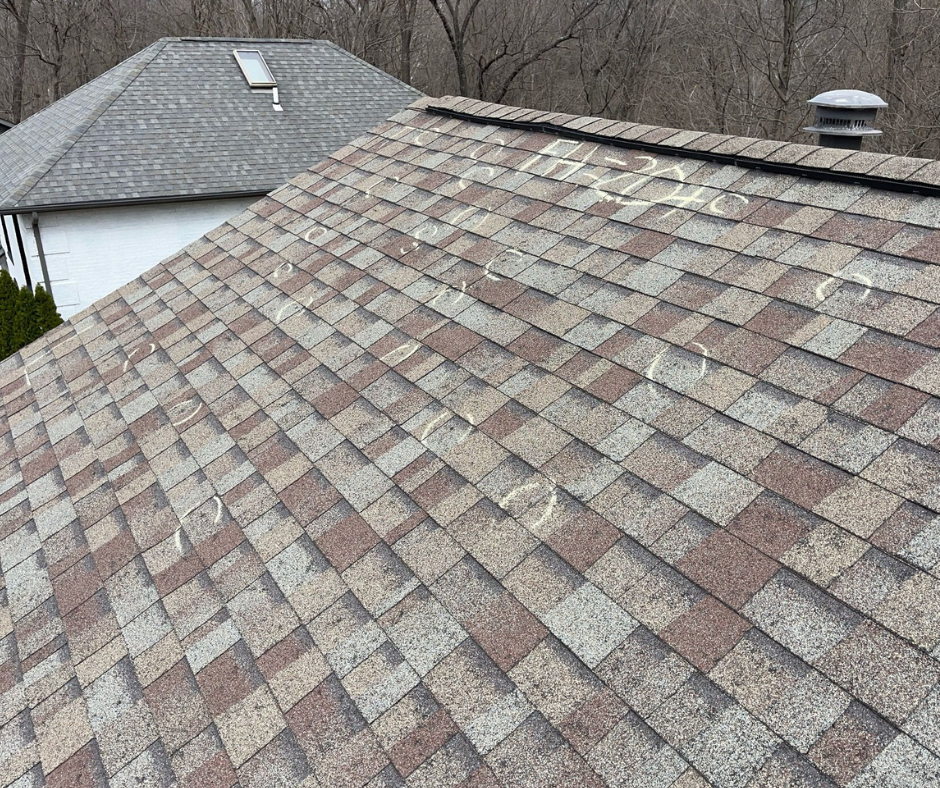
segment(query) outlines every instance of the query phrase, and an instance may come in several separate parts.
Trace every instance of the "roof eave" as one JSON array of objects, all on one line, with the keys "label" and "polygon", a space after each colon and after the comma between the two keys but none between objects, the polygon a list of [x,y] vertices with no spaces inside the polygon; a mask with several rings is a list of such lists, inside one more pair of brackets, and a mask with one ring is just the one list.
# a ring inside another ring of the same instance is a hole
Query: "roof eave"
[{"label": "roof eave", "polygon": [[88,209],[127,206],[227,199],[264,196],[282,184],[277,184],[273,186],[246,190],[178,195],[168,195],[112,200],[89,200],[77,202],[70,202],[35,204],[15,204],[11,205],[0,203],[0,214],[9,215]]}]

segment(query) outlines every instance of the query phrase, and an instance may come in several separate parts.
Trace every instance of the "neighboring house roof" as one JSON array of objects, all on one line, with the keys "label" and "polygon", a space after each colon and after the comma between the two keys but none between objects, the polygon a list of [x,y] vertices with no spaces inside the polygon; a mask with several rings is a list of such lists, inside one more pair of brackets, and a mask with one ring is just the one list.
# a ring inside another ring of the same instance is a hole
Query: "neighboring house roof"
[{"label": "neighboring house roof", "polygon": [[[21,210],[50,206],[171,199],[269,191],[413,101],[421,93],[327,41],[163,38],[20,124],[0,138],[0,210]],[[232,54],[235,48],[259,49],[278,81],[282,112],[273,111],[271,90],[251,90]]]},{"label": "neighboring house roof", "polygon": [[[893,173],[892,188],[936,185],[937,163],[698,135],[748,162],[799,159],[819,171],[770,172],[696,158],[696,135],[449,99],[423,99],[0,365],[0,723],[0,784],[172,785],[311,786],[814,786],[928,786],[940,780],[940,519],[940,213],[936,197],[824,179],[837,171]],[[602,134],[578,146],[564,134]]]}]

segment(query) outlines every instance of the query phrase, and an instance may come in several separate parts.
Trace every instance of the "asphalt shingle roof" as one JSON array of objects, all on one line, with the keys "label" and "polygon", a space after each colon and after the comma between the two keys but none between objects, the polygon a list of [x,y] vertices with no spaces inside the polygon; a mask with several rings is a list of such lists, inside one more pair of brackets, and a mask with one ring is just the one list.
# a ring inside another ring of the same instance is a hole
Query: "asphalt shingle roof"
[{"label": "asphalt shingle roof", "polygon": [[762,171],[489,125],[485,116],[522,110],[478,106],[479,120],[447,119],[422,108],[428,101],[456,108],[461,100],[423,100],[0,365],[0,785],[311,786],[639,786],[643,788],[905,787],[940,783],[940,311],[940,215],[938,198]]},{"label": "asphalt shingle roof", "polygon": [[[23,209],[42,206],[270,191],[416,99],[421,93],[327,41],[166,38],[159,41],[15,127],[0,137],[0,209]],[[251,91],[231,53],[238,47],[259,49],[278,81],[282,112],[273,112],[271,90]]]}]

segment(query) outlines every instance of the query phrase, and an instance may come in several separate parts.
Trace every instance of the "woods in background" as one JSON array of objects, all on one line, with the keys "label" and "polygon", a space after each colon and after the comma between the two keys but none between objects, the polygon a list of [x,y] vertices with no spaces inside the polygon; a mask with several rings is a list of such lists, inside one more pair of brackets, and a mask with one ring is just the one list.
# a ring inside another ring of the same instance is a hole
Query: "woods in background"
[{"label": "woods in background", "polygon": [[890,103],[877,122],[885,136],[865,143],[867,149],[940,159],[940,0],[502,0],[0,0],[0,114],[19,121],[165,35],[326,38],[431,95],[456,94],[523,106],[706,131],[814,142],[799,129],[811,119],[805,100],[825,90],[846,87],[876,92]]}]

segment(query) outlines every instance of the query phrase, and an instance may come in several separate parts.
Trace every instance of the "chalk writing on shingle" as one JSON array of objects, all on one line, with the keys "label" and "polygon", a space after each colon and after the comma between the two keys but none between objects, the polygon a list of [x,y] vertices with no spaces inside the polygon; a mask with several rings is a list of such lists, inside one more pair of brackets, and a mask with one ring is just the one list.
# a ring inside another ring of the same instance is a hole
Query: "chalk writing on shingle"
[{"label": "chalk writing on shingle", "polygon": [[829,277],[818,285],[815,290],[817,301],[821,302],[827,297],[826,288],[833,283],[838,283],[845,280],[854,280],[865,286],[865,290],[860,301],[865,301],[871,292],[872,280],[865,275],[858,273],[849,273],[844,276],[844,279],[833,276]]},{"label": "chalk writing on shingle", "polygon": [[[662,218],[668,218],[679,208],[702,206],[702,210],[718,216],[726,216],[726,211],[720,207],[722,200],[735,199],[747,206],[750,202],[749,198],[735,193],[721,193],[713,199],[708,199],[705,187],[686,183],[688,176],[680,163],[661,166],[658,157],[636,155],[634,159],[647,162],[635,172],[616,172],[603,176],[588,172],[585,177],[595,184],[592,188],[598,198],[624,206],[641,206],[656,204],[671,205],[672,209]],[[545,174],[560,180],[567,180],[585,166],[585,162],[570,159],[583,143],[555,140],[525,162],[518,168],[523,171],[532,167],[544,156],[555,156],[557,148],[562,145],[576,145],[571,150],[561,156]],[[661,197],[633,200],[623,200],[624,196],[651,182],[655,178],[665,178],[678,181],[671,193]],[[605,155],[605,162],[622,167],[629,167],[628,161]],[[563,175],[559,175],[556,169],[563,164],[572,165]]]},{"label": "chalk writing on shingle", "polygon": [[[200,401],[190,414],[179,420],[171,423],[171,426],[178,427],[194,418],[201,410],[203,405]],[[196,398],[192,398],[176,405],[169,409],[168,414],[177,409],[185,407],[191,403]]]},{"label": "chalk writing on shingle", "polygon": [[[123,371],[126,372],[131,361],[134,356],[140,351],[141,347],[137,347],[132,350],[128,355],[123,365]],[[149,353],[153,353],[157,346],[153,343],[149,343]]]},{"label": "chalk writing on shingle", "polygon": [[[415,341],[411,342],[406,342],[383,356],[379,359],[390,366],[394,366],[406,360],[419,350],[421,346],[420,342]],[[395,360],[391,361],[394,356]]]},{"label": "chalk writing on shingle", "polygon": [[294,265],[288,261],[284,261],[277,266],[273,272],[272,275],[274,279],[278,279],[282,274],[289,274],[293,271]]},{"label": "chalk writing on shingle", "polygon": [[444,410],[435,417],[427,422],[419,438],[419,440],[423,443],[434,430],[439,425],[450,418],[450,411]]},{"label": "chalk writing on shingle", "polygon": [[306,303],[302,304],[294,300],[290,300],[279,309],[275,317],[275,322],[278,323],[283,319],[286,311],[287,310],[294,306],[298,306],[298,312],[305,308],[309,308],[313,302],[314,296],[311,295],[307,298]]},{"label": "chalk writing on shingle", "polygon": [[[175,540],[176,546],[180,553],[183,554],[183,546],[181,537],[182,527],[182,522],[203,504],[200,503],[195,505],[185,512],[180,519],[180,525],[175,533]],[[216,514],[213,521],[213,525],[217,525],[221,519],[223,508],[223,504],[221,499],[218,495],[214,495],[210,500],[214,501],[216,505]]]}]

